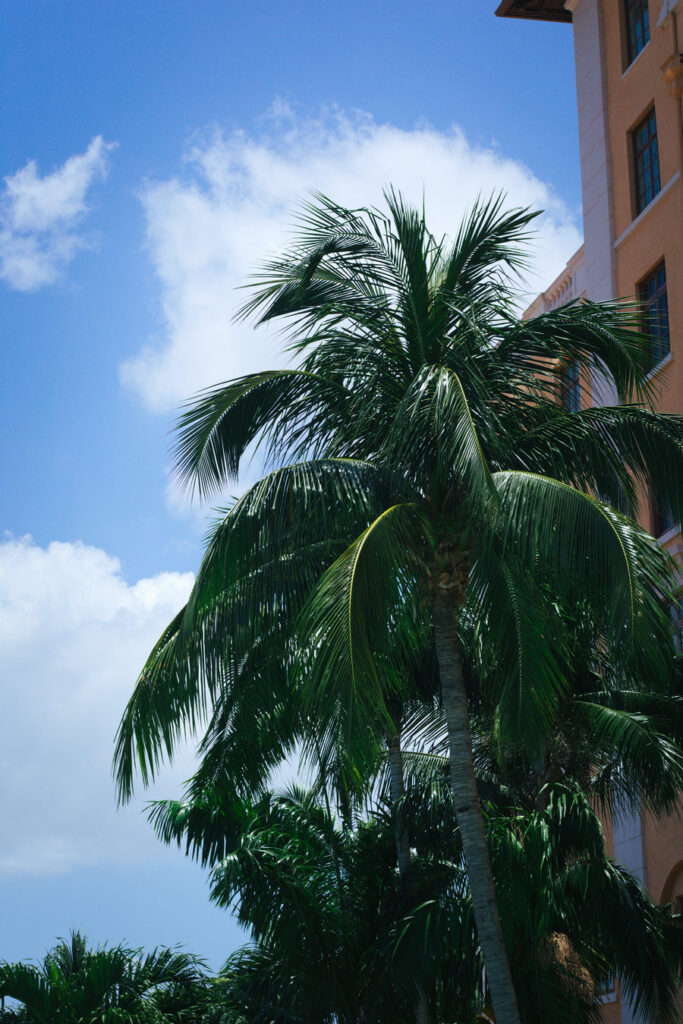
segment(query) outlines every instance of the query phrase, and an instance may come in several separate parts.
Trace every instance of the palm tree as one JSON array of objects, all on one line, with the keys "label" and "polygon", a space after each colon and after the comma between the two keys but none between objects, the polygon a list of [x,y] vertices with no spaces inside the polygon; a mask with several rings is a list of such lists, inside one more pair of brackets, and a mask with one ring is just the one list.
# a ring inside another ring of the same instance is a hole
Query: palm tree
[{"label": "palm tree", "polygon": [[[260,321],[287,318],[301,364],[294,370],[255,374],[204,393],[180,421],[179,476],[206,494],[236,474],[245,449],[260,437],[271,461],[304,460],[274,471],[241,499],[214,532],[188,606],[164,634],[138,684],[118,732],[117,761],[121,796],[129,795],[136,761],[146,779],[211,700],[216,703],[203,750],[219,771],[235,738],[234,718],[255,715],[266,752],[251,777],[238,780],[244,785],[261,778],[296,734],[315,733],[315,750],[327,764],[344,741],[344,781],[368,778],[386,734],[392,735],[391,699],[403,696],[406,663],[420,659],[426,631],[433,631],[449,745],[451,783],[472,889],[474,911],[499,1024],[519,1020],[498,915],[474,774],[459,630],[462,620],[474,619],[488,696],[495,705],[500,742],[537,756],[550,730],[567,676],[565,651],[549,637],[553,601],[571,607],[583,599],[613,661],[632,666],[648,662],[651,677],[663,679],[671,672],[672,649],[658,599],[669,585],[665,558],[651,539],[622,513],[636,511],[639,490],[651,481],[678,514],[683,474],[682,421],[635,405],[567,414],[559,404],[563,365],[572,361],[587,380],[596,363],[612,376],[621,401],[648,399],[647,358],[633,312],[614,304],[575,303],[526,323],[518,321],[508,271],[521,268],[520,248],[533,214],[523,211],[502,212],[501,199],[475,207],[452,243],[432,237],[422,217],[388,192],[389,217],[372,210],[348,211],[323,198],[306,209],[296,248],[268,266],[245,313],[259,311]],[[245,743],[255,750],[253,725]]]},{"label": "palm tree", "polygon": [[[253,943],[230,958],[224,969],[237,1005],[249,1020],[354,1024],[381,1024],[406,1019],[422,988],[433,988],[434,966],[418,955],[411,970],[404,970],[408,947],[419,951],[421,943],[412,933],[425,934],[424,887],[417,883],[409,901],[398,874],[391,815],[382,807],[342,828],[316,795],[295,787],[281,794],[266,793],[255,802],[237,800],[232,792],[216,788],[185,800],[153,802],[150,816],[158,835],[167,843],[176,842],[211,871],[211,899],[222,907],[235,906],[239,922],[249,931]],[[478,995],[476,955],[470,968],[472,1000]],[[402,956],[394,958],[396,935],[403,935]],[[465,913],[468,951],[470,947],[471,922]],[[459,888],[465,892],[464,872],[459,871]],[[459,1010],[473,1010],[462,998]],[[462,975],[467,965],[457,963]]]},{"label": "palm tree", "polygon": [[121,946],[89,948],[85,935],[73,931],[68,940],[61,939],[39,965],[24,962],[0,964],[0,996],[14,1000],[20,1005],[15,1009],[5,1010],[2,1019],[24,1021],[28,1024],[140,1024],[151,1024],[191,1024],[198,1019],[198,1011],[210,1004],[203,962],[194,956],[171,949],[159,949],[147,954]]}]

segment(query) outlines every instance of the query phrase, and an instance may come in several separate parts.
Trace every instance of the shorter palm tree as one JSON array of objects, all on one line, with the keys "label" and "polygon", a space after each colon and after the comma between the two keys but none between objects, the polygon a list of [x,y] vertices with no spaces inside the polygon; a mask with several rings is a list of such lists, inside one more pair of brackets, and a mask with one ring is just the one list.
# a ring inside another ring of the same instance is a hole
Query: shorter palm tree
[{"label": "shorter palm tree", "polygon": [[4,1024],[14,1021],[29,1024],[196,1024],[212,1001],[203,962],[195,956],[168,948],[157,949],[148,954],[122,946],[89,948],[86,937],[75,930],[67,940],[61,939],[39,965],[24,962],[0,964],[0,997],[12,1000],[16,1005],[3,1011],[0,1019]]},{"label": "shorter palm tree", "polygon": [[[234,1008],[249,1020],[285,1024],[377,1024],[412,1019],[417,996],[422,993],[431,1020],[470,1023],[490,1013],[459,830],[447,780],[415,781],[420,769],[409,752],[406,794],[400,812],[411,854],[406,887],[399,878],[392,814],[380,795],[371,812],[342,829],[312,794],[296,789],[278,796],[268,793],[251,805],[215,790],[185,802],[163,801],[151,804],[151,819],[161,839],[177,843],[211,870],[211,898],[219,905],[234,908],[253,941],[230,959],[225,968]],[[601,826],[586,796],[577,788],[556,784],[548,786],[543,809],[487,806],[487,834],[496,889],[502,894],[502,925],[522,1019],[528,1024],[588,1024],[596,1019],[601,984],[609,974],[618,974],[624,993],[657,1024],[674,1024],[676,982],[683,952],[683,928],[665,909],[653,906],[633,875],[607,858]]]},{"label": "shorter palm tree", "polygon": [[[473,944],[474,929],[464,867],[449,867],[447,878],[441,866],[425,871],[416,853],[411,860],[407,887],[399,873],[391,809],[382,803],[350,826],[340,825],[314,794],[295,788],[278,795],[268,793],[252,804],[214,790],[185,802],[165,801],[152,804],[151,817],[158,835],[166,842],[174,841],[211,870],[211,899],[221,906],[234,908],[241,924],[250,932],[252,943],[236,953],[224,967],[236,1005],[249,1021],[322,1024],[384,1024],[413,1019],[418,1000],[424,996],[425,1010],[435,1019],[473,1020],[481,1000],[481,958]],[[448,928],[442,927],[435,947],[430,934],[435,869],[439,877],[440,899],[448,909]],[[443,976],[459,980],[451,989],[448,1018],[433,1017]]]}]

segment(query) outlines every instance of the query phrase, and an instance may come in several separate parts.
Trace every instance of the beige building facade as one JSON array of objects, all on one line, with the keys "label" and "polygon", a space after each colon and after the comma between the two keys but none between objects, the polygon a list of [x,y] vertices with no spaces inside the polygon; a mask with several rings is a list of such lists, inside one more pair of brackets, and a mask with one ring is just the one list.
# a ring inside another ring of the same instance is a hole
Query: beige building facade
[{"label": "beige building facade", "polygon": [[[530,316],[582,296],[595,300],[634,297],[642,303],[652,337],[651,378],[656,390],[658,411],[683,413],[683,0],[502,0],[496,12],[501,17],[558,21],[558,31],[572,31],[574,42],[584,241],[563,272],[529,307]],[[657,903],[672,903],[683,913],[683,818],[655,821],[648,814],[639,814],[605,830],[610,853],[636,873]],[[683,644],[683,546],[680,527],[654,494],[644,503],[643,522],[676,559],[681,569],[681,603],[671,611],[678,644]],[[621,1001],[618,982],[605,998],[604,1017],[606,1024],[631,1024],[636,1019],[626,999]],[[590,394],[580,395],[581,404],[609,404],[616,398],[608,382],[593,380]]]}]

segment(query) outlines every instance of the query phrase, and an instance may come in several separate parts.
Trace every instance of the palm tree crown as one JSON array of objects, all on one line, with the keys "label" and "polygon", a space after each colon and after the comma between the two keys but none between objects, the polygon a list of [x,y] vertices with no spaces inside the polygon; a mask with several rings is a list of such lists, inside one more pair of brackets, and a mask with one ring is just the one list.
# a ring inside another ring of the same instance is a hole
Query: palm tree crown
[{"label": "palm tree crown", "polygon": [[90,948],[84,935],[73,931],[68,940],[62,939],[49,951],[40,965],[22,962],[0,964],[0,995],[17,1001],[18,1009],[5,1011],[1,1019],[32,1024],[98,1024],[102,1022],[121,1024],[191,1024],[208,1004],[204,963],[194,956],[172,949],[158,949],[148,954],[121,946]]}]

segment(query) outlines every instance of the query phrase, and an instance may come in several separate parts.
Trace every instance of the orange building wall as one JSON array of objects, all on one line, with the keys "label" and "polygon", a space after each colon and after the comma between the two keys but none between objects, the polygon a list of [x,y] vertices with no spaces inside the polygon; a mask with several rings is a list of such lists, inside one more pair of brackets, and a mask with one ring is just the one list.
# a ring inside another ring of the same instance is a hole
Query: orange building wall
[{"label": "orange building wall", "polygon": [[[672,358],[653,378],[660,390],[658,408],[666,412],[683,412],[683,122],[681,96],[672,95],[671,87],[664,79],[662,68],[676,51],[675,14],[670,14],[664,25],[656,26],[662,6],[661,0],[649,0],[650,41],[629,67],[625,69],[625,50],[621,0],[603,0],[609,139],[612,170],[617,295],[627,297],[636,294],[637,284],[664,258],[666,267]],[[661,192],[636,219],[633,189],[633,162],[630,132],[654,104],[656,116],[660,167]],[[683,11],[678,16],[679,47],[683,49]]]},{"label": "orange building wall", "polygon": [[[649,0],[650,40],[628,67],[623,0],[565,0],[564,8],[572,13],[577,73],[577,101],[584,214],[584,247],[570,260],[565,271],[532,303],[526,315],[532,316],[582,293],[592,299],[637,297],[639,283],[664,259],[666,271],[671,354],[651,374],[656,391],[652,407],[663,412],[683,414],[683,59],[683,3],[679,0]],[[653,902],[668,903],[683,897],[683,815],[657,820],[645,812],[642,817],[645,881]],[[635,213],[634,167],[631,132],[653,105],[656,117],[661,191],[639,215]],[[509,0],[498,8],[504,16],[551,18],[556,5],[554,0]],[[660,539],[679,564],[683,590],[683,543],[680,530],[673,529]],[[617,983],[616,1001],[606,1002],[601,1016],[606,1024],[622,1024],[622,1010]],[[604,823],[608,853],[615,854],[611,822]],[[644,503],[640,521],[652,530],[649,501]],[[589,405],[590,397],[584,389],[581,402]]]},{"label": "orange building wall", "polygon": [[[671,354],[652,375],[657,389],[656,409],[666,412],[683,413],[683,122],[681,98],[664,78],[662,69],[683,44],[683,11],[678,13],[679,35],[677,46],[675,13],[670,14],[663,25],[656,25],[662,9],[661,0],[649,0],[650,40],[631,65],[626,68],[622,0],[602,0],[609,143],[611,162],[616,286],[617,296],[636,296],[638,283],[661,261],[665,261]],[[676,816],[657,821],[648,814],[644,816],[645,881],[654,902],[670,902],[683,894],[683,820]],[[654,104],[657,127],[661,191],[639,216],[635,216],[634,176],[631,131]],[[683,569],[680,531],[672,536],[667,536],[666,545]],[[642,522],[651,527],[649,509],[643,509]]]}]

